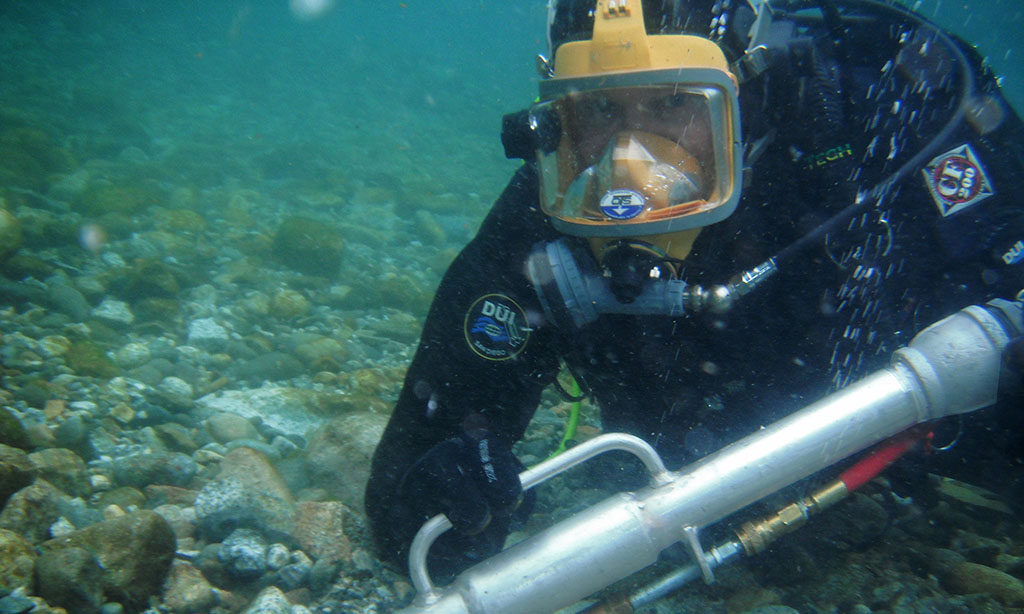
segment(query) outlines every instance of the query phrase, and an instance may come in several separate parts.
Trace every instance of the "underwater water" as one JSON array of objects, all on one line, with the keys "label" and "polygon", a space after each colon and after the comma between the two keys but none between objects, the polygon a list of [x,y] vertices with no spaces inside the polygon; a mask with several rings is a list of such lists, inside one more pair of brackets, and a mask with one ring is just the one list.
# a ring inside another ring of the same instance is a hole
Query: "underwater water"
[{"label": "underwater water", "polygon": [[[437,284],[520,163],[506,159],[499,139],[502,115],[527,107],[537,95],[536,54],[546,53],[544,0],[308,0],[138,1],[0,1],[0,487],[0,612],[71,612],[383,612],[408,603],[414,594],[404,571],[380,563],[370,543],[361,510],[369,460],[396,400]],[[1024,606],[1024,530],[1003,504],[960,483],[946,482],[940,514],[906,525],[897,546],[868,547],[897,514],[892,498],[865,496],[813,535],[839,554],[824,566],[798,545],[775,555],[767,572],[738,567],[713,588],[696,587],[645,612],[1003,612]],[[1010,104],[1024,111],[1024,4],[1019,0],[918,0],[904,3],[975,44],[999,76]],[[564,402],[548,393],[530,456],[542,459],[564,414]],[[595,495],[595,486],[575,477],[547,494],[546,510],[575,511],[578,496]],[[592,407],[581,429],[591,436],[600,429]],[[953,536],[937,555],[930,545],[939,531]]]},{"label": "underwater water", "polygon": [[1005,77],[1003,87],[1006,95],[1016,109],[1021,109],[1024,104],[1024,86],[1019,75],[1021,46],[1020,37],[1014,33],[1024,22],[1024,7],[1012,0],[993,0],[989,2],[955,2],[947,0],[915,0],[904,4],[975,45],[997,73]]}]

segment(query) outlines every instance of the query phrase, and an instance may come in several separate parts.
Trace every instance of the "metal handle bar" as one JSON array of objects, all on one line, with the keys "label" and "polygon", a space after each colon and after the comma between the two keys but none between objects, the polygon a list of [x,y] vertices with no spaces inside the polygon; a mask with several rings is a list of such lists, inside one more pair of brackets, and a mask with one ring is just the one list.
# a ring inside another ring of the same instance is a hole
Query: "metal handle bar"
[{"label": "metal handle bar", "polygon": [[[577,465],[605,452],[619,450],[631,453],[645,465],[655,487],[672,482],[662,460],[653,447],[638,437],[623,433],[609,433],[595,437],[520,473],[519,478],[523,489],[527,490]],[[453,526],[445,514],[438,514],[424,523],[415,536],[410,546],[409,561],[410,578],[417,591],[417,604],[428,605],[439,599],[441,594],[433,584],[427,570],[427,554],[434,541]]]}]

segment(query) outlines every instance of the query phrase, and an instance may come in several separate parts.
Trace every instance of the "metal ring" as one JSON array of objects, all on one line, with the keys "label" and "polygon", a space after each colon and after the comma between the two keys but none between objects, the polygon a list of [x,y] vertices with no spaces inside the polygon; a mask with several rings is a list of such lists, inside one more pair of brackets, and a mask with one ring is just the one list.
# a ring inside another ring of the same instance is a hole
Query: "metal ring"
[{"label": "metal ring", "polygon": [[963,433],[963,427],[964,423],[963,418],[963,414],[958,414],[958,429],[955,436],[949,443],[942,446],[931,445],[933,449],[939,452],[944,452],[949,450],[956,446]]}]

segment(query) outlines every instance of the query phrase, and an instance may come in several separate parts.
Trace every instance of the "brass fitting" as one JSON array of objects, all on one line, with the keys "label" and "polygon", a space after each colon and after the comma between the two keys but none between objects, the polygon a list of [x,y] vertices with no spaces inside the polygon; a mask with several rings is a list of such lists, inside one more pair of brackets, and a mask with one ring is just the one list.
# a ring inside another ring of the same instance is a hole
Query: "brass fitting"
[{"label": "brass fitting", "polygon": [[815,515],[846,497],[849,492],[841,480],[836,480],[817,491],[784,507],[770,517],[760,520],[746,523],[736,531],[737,538],[743,546],[745,553],[749,556],[763,552],[769,545],[782,536],[792,532],[804,525],[810,516]]}]

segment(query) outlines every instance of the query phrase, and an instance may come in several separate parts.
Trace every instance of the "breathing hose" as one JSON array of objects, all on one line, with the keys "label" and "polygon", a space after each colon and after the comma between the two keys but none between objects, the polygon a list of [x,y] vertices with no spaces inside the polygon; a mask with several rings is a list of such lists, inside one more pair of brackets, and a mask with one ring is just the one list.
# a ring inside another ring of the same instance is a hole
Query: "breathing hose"
[{"label": "breathing hose", "polygon": [[[956,110],[940,131],[919,151],[895,171],[869,190],[859,195],[857,199],[817,227],[784,248],[767,261],[776,266],[787,261],[808,246],[821,240],[843,222],[851,218],[869,203],[883,198],[893,186],[904,179],[937,153],[938,149],[948,140],[964,121],[969,103],[976,84],[969,62],[961,49],[944,31],[912,12],[872,0],[833,0],[829,3],[850,9],[865,8],[896,15],[930,29],[955,58],[960,74],[960,98]],[[817,6],[818,2],[797,0],[782,4],[798,8]]]},{"label": "breathing hose", "polygon": [[559,455],[566,451],[570,442],[574,440],[579,422],[581,407],[581,389],[575,377],[570,372],[570,387],[569,391],[574,400],[570,402],[570,413],[563,436],[559,444],[548,458],[549,459]]}]

